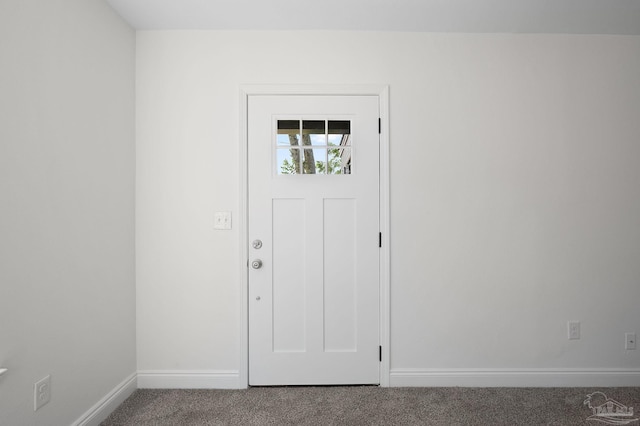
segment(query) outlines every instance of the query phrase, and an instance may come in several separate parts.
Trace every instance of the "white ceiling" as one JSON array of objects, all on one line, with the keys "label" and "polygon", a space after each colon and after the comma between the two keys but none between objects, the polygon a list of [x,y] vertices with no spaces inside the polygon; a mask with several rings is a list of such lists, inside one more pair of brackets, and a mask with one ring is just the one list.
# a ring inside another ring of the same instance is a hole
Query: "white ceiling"
[{"label": "white ceiling", "polygon": [[461,32],[611,34],[640,35],[640,0],[321,0],[105,0],[127,21],[138,30],[183,29],[249,30],[363,30],[386,31]]}]

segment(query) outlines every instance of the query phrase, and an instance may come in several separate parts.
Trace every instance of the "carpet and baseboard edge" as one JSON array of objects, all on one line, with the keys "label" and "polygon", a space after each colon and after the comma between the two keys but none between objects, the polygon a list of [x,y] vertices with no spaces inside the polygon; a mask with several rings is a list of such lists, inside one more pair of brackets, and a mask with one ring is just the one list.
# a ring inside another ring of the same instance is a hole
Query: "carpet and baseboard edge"
[{"label": "carpet and baseboard edge", "polygon": [[[391,387],[596,387],[640,387],[640,369],[604,369],[391,369],[389,382]],[[235,370],[142,370],[129,376],[79,418],[70,426],[97,426],[137,389],[239,389],[246,388],[246,384],[240,384],[240,373]]]}]

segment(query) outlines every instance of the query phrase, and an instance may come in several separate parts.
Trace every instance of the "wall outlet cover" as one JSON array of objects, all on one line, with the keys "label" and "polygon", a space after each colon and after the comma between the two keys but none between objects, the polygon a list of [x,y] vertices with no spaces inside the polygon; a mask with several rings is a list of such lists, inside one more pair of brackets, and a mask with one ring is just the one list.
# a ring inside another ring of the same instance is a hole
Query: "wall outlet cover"
[{"label": "wall outlet cover", "polygon": [[34,384],[34,411],[36,411],[49,402],[51,397],[51,378],[49,374],[45,377]]},{"label": "wall outlet cover", "polygon": [[576,340],[580,339],[580,322],[578,321],[569,321],[568,324],[568,339],[571,340]]},{"label": "wall outlet cover", "polygon": [[636,334],[634,333],[625,333],[625,349],[628,350],[635,350],[636,348]]}]

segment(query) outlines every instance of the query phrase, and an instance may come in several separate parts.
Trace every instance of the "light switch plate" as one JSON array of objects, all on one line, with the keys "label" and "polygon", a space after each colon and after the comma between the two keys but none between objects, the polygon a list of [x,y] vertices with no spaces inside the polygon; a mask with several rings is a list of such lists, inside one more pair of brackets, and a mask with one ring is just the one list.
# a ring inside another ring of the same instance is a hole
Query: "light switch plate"
[{"label": "light switch plate", "polygon": [[220,212],[216,212],[214,216],[214,229],[219,230],[231,230],[231,211],[222,211]]}]

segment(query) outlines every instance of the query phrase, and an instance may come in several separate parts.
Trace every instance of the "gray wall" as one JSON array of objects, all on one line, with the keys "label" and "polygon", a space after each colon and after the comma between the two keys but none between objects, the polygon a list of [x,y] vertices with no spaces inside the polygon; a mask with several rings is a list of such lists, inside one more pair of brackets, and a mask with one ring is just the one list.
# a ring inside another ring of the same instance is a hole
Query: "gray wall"
[{"label": "gray wall", "polygon": [[[165,386],[170,372],[172,384],[211,386],[240,371],[239,343],[240,283],[239,220],[232,231],[213,231],[213,212],[222,209],[239,213],[239,87],[243,84],[390,84],[391,277],[391,383],[397,385],[513,384],[640,384],[639,351],[624,351],[624,332],[640,331],[640,178],[640,84],[640,37],[488,34],[440,34],[360,32],[141,31],[137,38],[137,290],[138,364],[147,386]],[[582,320],[582,340],[567,341],[567,320]]]},{"label": "gray wall", "polygon": [[[102,0],[2,0],[0,10],[0,366],[10,369],[0,380],[0,425],[69,425],[135,372],[134,200],[134,89],[135,33]],[[33,383],[49,373],[52,379],[52,402],[33,413]]]}]

